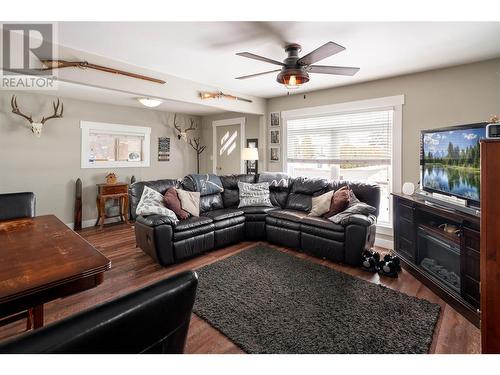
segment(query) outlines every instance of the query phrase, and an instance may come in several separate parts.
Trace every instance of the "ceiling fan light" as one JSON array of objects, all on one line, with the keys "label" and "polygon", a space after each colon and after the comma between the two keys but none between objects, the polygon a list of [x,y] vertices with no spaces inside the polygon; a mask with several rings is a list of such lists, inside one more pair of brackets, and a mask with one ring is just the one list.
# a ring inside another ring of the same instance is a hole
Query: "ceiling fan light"
[{"label": "ceiling fan light", "polygon": [[203,99],[208,99],[213,98],[217,95],[216,94],[208,92],[200,92],[200,98]]},{"label": "ceiling fan light", "polygon": [[143,105],[150,108],[158,107],[163,101],[159,99],[149,98],[145,97],[137,98],[137,100]]},{"label": "ceiling fan light", "polygon": [[277,77],[277,82],[284,85],[288,89],[294,89],[298,88],[303,84],[309,82],[309,75],[301,69],[287,69],[280,72]]}]

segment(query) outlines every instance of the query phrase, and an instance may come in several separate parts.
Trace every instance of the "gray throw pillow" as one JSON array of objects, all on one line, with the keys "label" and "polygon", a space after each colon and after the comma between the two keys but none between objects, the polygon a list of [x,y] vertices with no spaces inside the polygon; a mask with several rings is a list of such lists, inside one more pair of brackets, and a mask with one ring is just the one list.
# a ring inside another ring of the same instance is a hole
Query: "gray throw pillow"
[{"label": "gray throw pillow", "polygon": [[359,214],[367,216],[375,212],[376,208],[369,205],[363,202],[359,202],[352,204],[345,210],[329,218],[328,219],[337,224],[341,224],[343,225],[347,223],[349,217],[356,214]]},{"label": "gray throw pillow", "polygon": [[146,186],[145,186],[138,205],[136,209],[136,214],[139,215],[146,216],[156,214],[160,215],[165,216],[171,220],[175,225],[178,221],[177,217],[173,211],[164,206],[163,201],[163,195],[160,193]]},{"label": "gray throw pillow", "polygon": [[273,207],[273,206],[270,200],[269,182],[257,183],[245,183],[238,181],[239,195],[240,202],[238,207],[260,206]]}]

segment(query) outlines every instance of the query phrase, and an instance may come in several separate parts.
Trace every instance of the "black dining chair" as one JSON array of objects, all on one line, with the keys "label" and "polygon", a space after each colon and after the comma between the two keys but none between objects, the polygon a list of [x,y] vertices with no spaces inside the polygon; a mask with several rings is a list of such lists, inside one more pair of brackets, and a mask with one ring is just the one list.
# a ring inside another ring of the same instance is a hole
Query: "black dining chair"
[{"label": "black dining chair", "polygon": [[21,354],[61,353],[74,354],[120,354],[151,353],[180,354],[184,351],[193,305],[195,300],[198,278],[194,271],[185,271],[108,302],[96,306],[31,332],[26,333],[9,340],[0,343],[0,353]]},{"label": "black dining chair", "polygon": [[10,220],[14,219],[34,217],[35,215],[35,210],[36,200],[34,192],[20,192],[18,193],[14,193],[0,194],[0,220]]},{"label": "black dining chair", "polygon": [[[36,200],[34,192],[20,192],[18,193],[12,193],[0,194],[0,221],[11,220],[25,218],[30,218],[35,216],[35,212]],[[31,308],[26,311],[23,311],[10,316],[2,317],[0,315],[0,326],[6,325],[17,320],[27,318],[27,330],[32,329],[33,319],[33,312]]]}]

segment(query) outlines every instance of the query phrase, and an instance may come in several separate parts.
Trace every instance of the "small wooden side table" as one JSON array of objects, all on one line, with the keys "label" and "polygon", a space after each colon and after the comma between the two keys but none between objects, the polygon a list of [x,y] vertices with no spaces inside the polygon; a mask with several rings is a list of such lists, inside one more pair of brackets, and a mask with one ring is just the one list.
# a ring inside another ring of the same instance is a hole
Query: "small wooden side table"
[{"label": "small wooden side table", "polygon": [[[100,224],[101,230],[103,227],[105,218],[121,217],[120,218],[122,222],[128,222],[128,208],[129,204],[128,191],[128,184],[124,183],[118,183],[114,184],[97,184],[98,190],[97,198],[96,203],[98,214],[98,218],[96,222],[96,226]],[[105,210],[105,204],[107,199],[118,199],[120,206],[120,211],[119,215],[107,216]]]}]

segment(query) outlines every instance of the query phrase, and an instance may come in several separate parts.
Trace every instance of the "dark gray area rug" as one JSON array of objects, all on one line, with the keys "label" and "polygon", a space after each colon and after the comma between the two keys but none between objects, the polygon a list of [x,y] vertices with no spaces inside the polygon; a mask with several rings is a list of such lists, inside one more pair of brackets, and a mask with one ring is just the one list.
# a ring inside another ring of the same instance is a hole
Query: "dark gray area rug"
[{"label": "dark gray area rug", "polygon": [[440,306],[351,276],[324,266],[263,246],[258,246],[199,269],[199,283],[194,312],[220,331],[248,353],[427,353],[431,343],[435,326],[439,316]]}]

